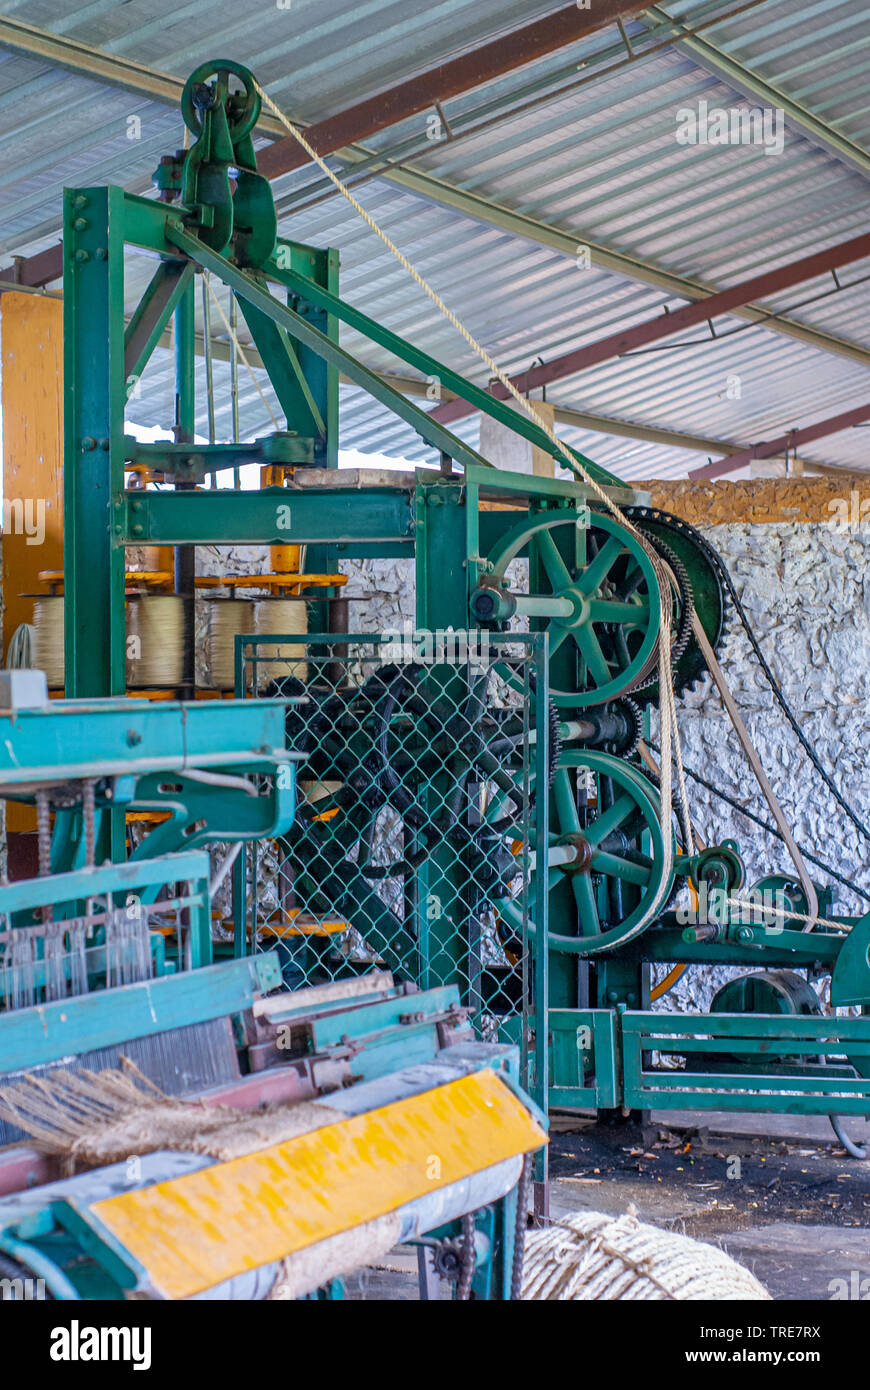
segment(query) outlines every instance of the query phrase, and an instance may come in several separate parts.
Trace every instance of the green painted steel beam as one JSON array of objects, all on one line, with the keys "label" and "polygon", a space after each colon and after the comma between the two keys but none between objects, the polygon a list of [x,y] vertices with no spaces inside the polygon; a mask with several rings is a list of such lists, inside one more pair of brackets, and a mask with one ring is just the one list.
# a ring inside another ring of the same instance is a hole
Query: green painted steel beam
[{"label": "green painted steel beam", "polygon": [[132,1040],[238,1013],[250,1007],[255,997],[281,985],[280,970],[275,952],[262,952],[253,956],[77,997],[74,1001],[66,1000],[0,1013],[0,1073],[16,1069],[26,1057],[28,1066],[36,1066]]},{"label": "green painted steel beam", "polygon": [[125,383],[123,302],[124,293],[125,194],[116,187],[65,190],[64,198],[64,425],[65,605],[65,672],[67,696],[116,695],[125,690],[125,608],[123,548],[113,542],[112,518],[113,500],[123,488]]},{"label": "green painted steel beam", "polygon": [[312,301],[335,317],[472,404],[476,409],[490,416],[555,458],[564,466],[570,468],[578,461],[597,481],[605,485],[619,485],[619,480],[589,459],[566,445],[561,452],[556,452],[546,432],[531,419],[493,396],[441,362],[389,330],[339,297],[307,281],[301,275],[282,269],[274,258],[268,265],[268,273],[293,292]]},{"label": "green painted steel beam", "polygon": [[288,429],[292,429],[303,435],[316,434],[325,438],[326,427],[286,331],[244,297],[239,297],[239,305],[287,422]]},{"label": "green painted steel beam", "polygon": [[414,534],[412,519],[413,494],[405,488],[332,488],[325,490],[274,487],[256,491],[224,489],[185,492],[129,491],[124,495],[127,523],[121,526],[127,544],[241,543],[254,544],[332,544],[344,547],[375,542],[404,545],[413,554]]},{"label": "green painted steel beam", "polygon": [[492,467],[480,455],[390,387],[379,377],[300,315],[281,303],[251,277],[211,250],[182,228],[177,219],[167,218],[166,235],[170,242],[225,282],[242,299],[249,301],[275,323],[395,413],[414,429],[428,446],[446,454],[464,466]]},{"label": "green painted steel beam", "polygon": [[159,265],[140,302],[130,319],[125,330],[124,374],[128,396],[133,392],[145,366],[166,330],[169,321],[194,274],[194,268],[190,262],[166,261]]}]

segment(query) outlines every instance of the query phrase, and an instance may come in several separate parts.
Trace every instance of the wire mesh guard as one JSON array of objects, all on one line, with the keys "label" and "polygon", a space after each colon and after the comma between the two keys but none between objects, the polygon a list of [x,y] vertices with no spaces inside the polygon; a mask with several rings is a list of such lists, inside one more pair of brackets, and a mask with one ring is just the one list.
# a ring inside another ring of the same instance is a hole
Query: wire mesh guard
[{"label": "wire mesh guard", "polygon": [[504,1019],[523,1016],[529,1002],[530,978],[528,940],[536,833],[533,812],[537,785],[546,785],[547,700],[536,700],[536,690],[546,691],[544,640],[540,635],[447,634],[444,641],[385,643],[376,637],[308,635],[279,638],[237,638],[237,694],[304,697],[287,710],[288,747],[307,755],[299,767],[296,823],[282,839],[249,846],[235,868],[233,917],[251,923],[246,946],[279,951],[285,985],[296,988],[385,968],[425,989],[455,983],[480,1035],[493,1038]]}]

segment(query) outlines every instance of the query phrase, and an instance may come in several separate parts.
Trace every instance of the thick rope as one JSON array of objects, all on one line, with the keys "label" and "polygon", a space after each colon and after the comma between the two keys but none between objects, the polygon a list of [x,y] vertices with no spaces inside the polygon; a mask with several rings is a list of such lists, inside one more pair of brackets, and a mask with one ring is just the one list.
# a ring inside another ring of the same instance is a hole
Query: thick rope
[{"label": "thick rope", "polygon": [[[676,766],[679,786],[684,804],[688,804],[676,712],[671,661],[671,582],[665,563],[645,537],[577,460],[568,458],[568,465],[623,527],[630,532],[649,557],[658,579],[660,608],[659,683],[661,693],[660,734],[662,762],[660,822],[664,848],[664,861],[659,890],[630,935],[635,936],[656,917],[668,893],[673,862],[672,829],[672,764]],[[290,134],[406,270],[514,399],[518,405],[546,435],[562,459],[567,457],[566,447],[546,420],[535,410],[534,403],[523,396],[507,375],[359,202],[343,182],[329,167],[299,128],[294,126],[255,78],[255,86],[261,98]],[[694,854],[694,846],[690,843],[687,851]]]},{"label": "thick rope", "polygon": [[102,1166],[162,1149],[205,1154],[223,1161],[266,1147],[345,1119],[345,1114],[323,1103],[301,1102],[269,1106],[257,1111],[206,1105],[200,1101],[166,1096],[127,1059],[122,1057],[122,1069],[108,1069],[98,1073],[53,1071],[44,1076],[30,1076],[0,1088],[0,1119],[23,1130],[42,1151],[60,1157],[67,1172]]},{"label": "thick rope", "polygon": [[673,1300],[678,1301],[715,1300],[768,1301],[771,1296],[751,1273],[721,1249],[638,1221],[633,1207],[620,1218],[594,1212],[580,1212],[527,1234],[522,1298],[526,1300],[603,1301]]},{"label": "thick rope", "polygon": [[[758,903],[731,897],[726,897],[725,902],[727,906],[748,909],[761,914],[762,918],[769,915],[800,921],[810,925],[818,925],[835,929],[841,933],[851,931],[851,926],[843,922],[816,916],[805,915],[791,909],[783,909]],[[756,925],[765,925],[763,921],[753,923]]]}]

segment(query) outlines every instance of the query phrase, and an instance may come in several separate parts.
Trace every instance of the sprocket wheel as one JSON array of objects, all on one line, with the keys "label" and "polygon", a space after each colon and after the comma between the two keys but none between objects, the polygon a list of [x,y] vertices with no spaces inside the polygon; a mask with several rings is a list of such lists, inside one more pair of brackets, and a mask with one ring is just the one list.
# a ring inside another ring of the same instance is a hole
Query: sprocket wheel
[{"label": "sprocket wheel", "polygon": [[[696,612],[713,650],[718,654],[725,639],[731,616],[731,604],[721,576],[725,564],[714,548],[698,530],[680,517],[657,508],[635,506],[626,509],[626,514],[650,540],[659,540],[668,546],[686,569],[690,583]],[[674,689],[676,694],[693,687],[706,671],[706,663],[697,642],[690,633],[685,648],[674,665]]]}]

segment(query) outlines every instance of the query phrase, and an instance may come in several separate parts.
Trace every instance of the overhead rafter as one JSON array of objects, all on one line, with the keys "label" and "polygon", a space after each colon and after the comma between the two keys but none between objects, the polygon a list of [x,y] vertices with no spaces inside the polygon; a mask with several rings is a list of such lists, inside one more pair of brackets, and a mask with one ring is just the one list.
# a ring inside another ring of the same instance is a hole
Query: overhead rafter
[{"label": "overhead rafter", "polygon": [[[866,175],[870,174],[870,153],[813,112],[718,47],[708,38],[693,34],[675,35],[674,45],[690,54],[693,60],[743,95],[759,99],[763,105],[782,109],[786,118],[810,139],[827,149],[839,159]],[[648,13],[658,20],[666,20],[679,25],[685,22],[670,15],[662,5],[650,5]]]},{"label": "overhead rafter", "polygon": [[[478,221],[575,259],[580,245],[589,251],[592,266],[639,283],[650,285],[691,301],[717,292],[714,286],[670,272],[643,259],[595,242],[576,229],[569,230],[538,220],[424,172],[407,166],[380,170],[378,177],[430,202],[453,209]],[[92,46],[10,19],[0,20],[0,42],[32,57],[43,58],[84,76],[178,107],[184,80],[161,71],[129,62]],[[766,329],[870,367],[870,352],[858,344],[782,316],[770,317],[764,310],[748,305],[732,310],[736,316],[748,322],[764,322]],[[62,249],[59,244],[33,256],[16,258],[15,265],[0,271],[0,282],[20,284],[24,289],[44,286],[62,275]],[[283,134],[283,128],[275,118],[263,117],[259,127],[265,134]],[[341,150],[344,158],[364,158],[369,152],[357,145]]]},{"label": "overhead rafter", "polygon": [[[0,45],[28,58],[39,60],[84,77],[116,87],[147,99],[162,102],[177,108],[185,81],[125,57],[21,21],[11,16],[0,16]],[[258,131],[278,137],[286,135],[284,128],[276,117],[263,113],[257,127]]]},{"label": "overhead rafter", "polygon": [[[307,138],[321,155],[330,154],[450,98],[480,86],[585,37],[620,18],[642,12],[645,7],[639,0],[595,0],[594,9],[586,10],[572,4],[378,94],[319,123],[305,126]],[[4,20],[0,22],[0,42],[28,56],[46,59],[70,70],[176,106],[184,83],[170,75],[124,60],[113,75],[115,56],[16,21]],[[264,117],[259,128],[282,137],[257,155],[259,171],[272,179],[308,163],[308,155],[274,118]],[[0,272],[0,279],[36,288],[62,276],[62,249],[55,247],[32,258],[19,258],[14,266]]]},{"label": "overhead rafter", "polygon": [[714,478],[748,465],[755,460],[768,458],[792,452],[801,446],[846,430],[870,419],[870,402],[804,428],[790,431],[772,440],[759,443],[693,470],[689,474],[689,478]]},{"label": "overhead rafter", "polygon": [[[587,10],[574,3],[441,64],[305,129],[307,138],[320,155],[326,155],[368,137],[465,92],[481,86],[579,40],[617,20],[641,12],[646,6],[636,0],[596,0]],[[286,136],[258,157],[258,168],[271,179],[309,163],[308,155],[291,136]]]},{"label": "overhead rafter", "polygon": [[[512,378],[515,388],[525,394],[576,374],[584,370],[728,313],[757,299],[778,293],[870,255],[870,234],[866,234],[757,276],[697,301],[602,338],[595,342],[534,367]],[[464,401],[452,401],[437,407],[432,415],[444,424],[473,413],[473,407]],[[507,399],[511,393],[498,381],[489,387],[490,394],[500,399]]]}]

